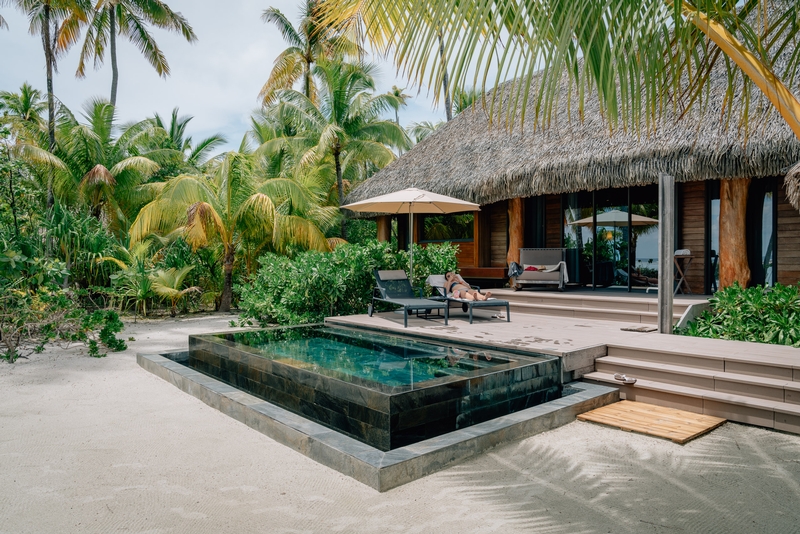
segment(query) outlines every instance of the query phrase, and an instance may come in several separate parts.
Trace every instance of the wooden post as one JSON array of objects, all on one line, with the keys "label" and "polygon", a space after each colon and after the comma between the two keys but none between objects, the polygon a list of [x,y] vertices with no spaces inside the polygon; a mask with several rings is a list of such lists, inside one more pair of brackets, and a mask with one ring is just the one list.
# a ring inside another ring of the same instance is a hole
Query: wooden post
[{"label": "wooden post", "polygon": [[659,332],[665,334],[673,334],[673,309],[674,257],[675,247],[674,242],[675,186],[674,177],[666,174],[660,174],[659,179],[659,267],[658,278],[659,282],[658,299],[658,320]]},{"label": "wooden post", "polygon": [[383,242],[388,242],[391,237],[391,216],[387,215],[381,215],[383,216],[378,216],[376,220],[377,224],[377,237],[378,241]]},{"label": "wooden post", "polygon": [[748,260],[746,237],[746,210],[750,178],[741,179],[721,180],[720,185],[719,242],[719,268],[720,288],[730,287],[735,282],[739,282],[743,287],[747,287],[751,277]]},{"label": "wooden post", "polygon": [[521,198],[513,198],[508,201],[508,220],[509,246],[507,254],[507,264],[520,261],[520,250],[524,245],[524,223],[523,202]]},{"label": "wooden post", "polygon": [[[520,250],[524,245],[524,216],[523,209],[524,205],[521,198],[508,199],[508,237],[507,266],[513,262],[520,263]],[[509,284],[513,289],[515,286],[515,279],[510,277]]]}]

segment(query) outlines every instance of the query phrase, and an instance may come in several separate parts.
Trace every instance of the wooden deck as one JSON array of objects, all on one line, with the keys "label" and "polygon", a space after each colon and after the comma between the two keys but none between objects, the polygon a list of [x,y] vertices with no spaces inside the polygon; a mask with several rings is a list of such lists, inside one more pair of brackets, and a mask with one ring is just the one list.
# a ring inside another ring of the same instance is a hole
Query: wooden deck
[{"label": "wooden deck", "polygon": [[593,422],[616,427],[623,430],[636,432],[668,439],[679,444],[683,444],[720,426],[725,423],[726,419],[679,410],[645,403],[624,400],[619,402],[596,409],[577,416],[578,420]]}]

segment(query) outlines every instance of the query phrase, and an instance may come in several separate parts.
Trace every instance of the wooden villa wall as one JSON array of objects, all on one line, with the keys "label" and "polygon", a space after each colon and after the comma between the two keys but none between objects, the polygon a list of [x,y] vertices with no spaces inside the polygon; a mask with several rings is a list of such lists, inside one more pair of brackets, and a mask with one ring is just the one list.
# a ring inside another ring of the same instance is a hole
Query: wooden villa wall
[{"label": "wooden villa wall", "polygon": [[475,245],[474,241],[460,241],[455,243],[459,248],[457,255],[457,260],[459,267],[472,267],[476,265]]},{"label": "wooden villa wall", "polygon": [[785,285],[796,284],[800,281],[800,214],[787,200],[785,189],[781,183],[778,193],[777,254],[778,282]]},{"label": "wooden villa wall", "polygon": [[705,290],[705,275],[706,247],[705,241],[706,223],[706,182],[699,181],[680,184],[680,189],[678,198],[679,226],[679,242],[676,248],[689,249],[694,257],[686,273],[686,279],[693,293],[698,294],[703,294]]},{"label": "wooden villa wall", "polygon": [[557,194],[547,195],[545,200],[546,210],[546,247],[551,248],[561,248],[561,221],[562,217],[561,208],[561,196]]},{"label": "wooden villa wall", "polygon": [[487,211],[489,238],[488,242],[489,250],[489,265],[484,265],[488,267],[506,267],[506,260],[508,249],[508,206],[506,201],[503,201],[482,207],[482,211]]}]

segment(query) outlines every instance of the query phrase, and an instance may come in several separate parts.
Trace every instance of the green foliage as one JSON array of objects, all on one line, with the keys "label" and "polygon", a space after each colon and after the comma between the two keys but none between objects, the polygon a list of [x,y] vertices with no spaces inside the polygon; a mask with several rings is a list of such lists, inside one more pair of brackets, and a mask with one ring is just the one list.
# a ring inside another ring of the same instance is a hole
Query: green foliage
[{"label": "green foliage", "polygon": [[[318,322],[329,316],[364,313],[370,302],[374,281],[373,270],[378,269],[408,269],[408,255],[405,251],[395,252],[388,244],[372,241],[362,245],[344,244],[329,253],[311,251],[299,253],[293,259],[269,253],[260,258],[261,267],[252,281],[237,288],[241,294],[240,308],[243,322],[255,321],[261,324],[297,324]],[[442,273],[456,266],[456,246],[445,244],[424,248],[416,247],[414,260],[415,280],[422,281],[431,273]]]},{"label": "green foliage", "polygon": [[111,266],[101,260],[112,253],[119,244],[116,238],[109,233],[98,220],[87,213],[77,209],[70,209],[57,202],[50,217],[42,225],[55,248],[54,252],[58,258],[65,262],[69,272],[68,282],[84,288],[95,286],[109,285],[109,277],[112,271]]},{"label": "green foliage", "polygon": [[[377,233],[377,224],[374,220],[364,219],[353,219],[348,222],[347,237],[347,241],[352,244],[365,244],[370,241],[374,240]],[[334,233],[338,236],[339,228],[334,228],[329,234]]]},{"label": "green foliage", "polygon": [[800,348],[800,288],[796,286],[784,286],[779,284],[772,288],[764,288],[760,286],[744,289],[737,283],[732,286],[719,291],[710,299],[711,311],[704,312],[696,321],[689,324],[680,334],[692,336],[787,345]]},{"label": "green foliage", "polygon": [[90,356],[100,356],[100,343],[114,351],[125,350],[126,344],[114,336],[124,327],[115,312],[99,310],[88,314],[85,309],[75,305],[76,297],[72,292],[57,287],[67,272],[65,264],[57,260],[41,258],[31,258],[4,242],[0,255],[0,339],[3,345],[0,357],[12,363],[18,358],[42,351],[47,343],[53,342],[62,343],[83,342],[89,349]]},{"label": "green foliage", "polygon": [[[431,244],[425,247],[413,244],[413,277],[411,282],[413,286],[420,287],[424,287],[426,279],[433,274],[443,274],[449,271],[456,271],[457,267],[457,259],[458,245],[448,242],[438,244]],[[408,261],[406,252],[401,252],[406,258],[405,268],[408,273],[408,268],[407,263]]]}]

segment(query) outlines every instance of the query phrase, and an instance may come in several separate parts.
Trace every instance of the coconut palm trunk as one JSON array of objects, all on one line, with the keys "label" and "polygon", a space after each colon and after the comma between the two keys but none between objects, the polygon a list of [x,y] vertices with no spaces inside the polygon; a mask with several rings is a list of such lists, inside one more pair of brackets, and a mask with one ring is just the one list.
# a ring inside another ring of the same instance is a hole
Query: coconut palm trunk
[{"label": "coconut palm trunk", "polygon": [[229,312],[231,308],[232,298],[232,274],[235,257],[235,249],[233,245],[225,245],[225,250],[223,262],[223,267],[224,277],[223,288],[220,300],[219,311],[224,312]]},{"label": "coconut palm trunk", "polygon": [[116,14],[113,3],[109,3],[107,7],[109,11],[109,39],[112,73],[112,79],[110,101],[112,106],[116,107],[117,92],[119,75],[118,70],[116,47]]},{"label": "coconut palm trunk", "polygon": [[[334,148],[333,153],[335,165],[339,206],[344,205],[344,190],[340,157],[340,150],[338,146]],[[345,241],[347,238],[347,220],[343,213],[341,221],[341,236]]]},{"label": "coconut palm trunk", "polygon": [[19,238],[19,228],[17,216],[16,203],[15,194],[13,184],[13,168],[9,146],[6,147],[7,151],[6,152],[8,163],[9,192],[10,196],[10,205],[13,217],[15,232],[15,236]]},{"label": "coconut palm trunk", "polygon": [[[42,38],[46,62],[47,94],[48,116],[48,131],[49,151],[53,152],[56,146],[55,137],[55,108],[53,88],[53,70],[55,59],[50,31],[51,11],[50,3],[46,3],[43,10],[42,31]],[[47,204],[48,208],[52,208],[54,204],[53,179],[52,171],[48,172],[47,187]]]},{"label": "coconut palm trunk", "polygon": [[442,79],[445,102],[446,114],[446,118],[448,122],[452,120],[453,117],[452,112],[452,105],[449,87],[449,79],[446,67],[445,52],[443,37],[441,31],[438,35],[440,56],[442,65],[442,70],[443,74]]}]

